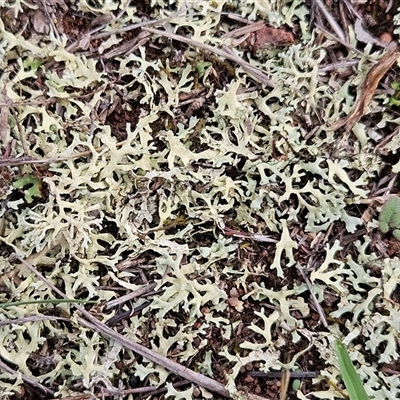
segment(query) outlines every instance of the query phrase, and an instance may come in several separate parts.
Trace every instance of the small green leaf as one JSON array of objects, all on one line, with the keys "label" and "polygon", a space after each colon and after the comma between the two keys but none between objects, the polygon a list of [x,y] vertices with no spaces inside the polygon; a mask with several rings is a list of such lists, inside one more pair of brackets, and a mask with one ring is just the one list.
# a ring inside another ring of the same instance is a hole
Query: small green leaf
[{"label": "small green leaf", "polygon": [[295,379],[294,381],[293,379],[292,388],[292,389],[296,391],[300,389],[301,385],[301,381],[299,379]]},{"label": "small green leaf", "polygon": [[335,342],[335,347],[343,380],[348,391],[349,396],[350,400],[368,400],[369,398],[366,393],[363,384],[356,371],[352,363],[347,350],[341,341],[337,340]]},{"label": "small green leaf", "polygon": [[196,68],[200,77],[202,77],[205,73],[206,69],[213,65],[212,64],[211,62],[199,62],[196,66]]},{"label": "small green leaf", "polygon": [[25,69],[29,68],[35,71],[39,68],[38,67],[42,65],[44,61],[43,60],[38,58],[29,57],[23,60],[23,65]]},{"label": "small green leaf", "polygon": [[400,197],[396,196],[387,201],[382,208],[381,212],[379,216],[379,228],[382,232],[386,233],[394,229],[400,228]]},{"label": "small green leaf", "polygon": [[393,236],[398,240],[400,241],[400,229],[395,229],[393,232]]},{"label": "small green leaf", "polygon": [[400,105],[399,94],[400,86],[400,82],[393,82],[392,85],[391,85],[395,92],[393,96],[390,98],[389,105],[393,105],[398,106]]},{"label": "small green leaf", "polygon": [[33,197],[41,197],[41,193],[42,181],[34,176],[29,174],[18,179],[13,183],[13,187],[17,189],[25,188],[24,193],[25,198],[28,203],[30,203],[33,201]]}]

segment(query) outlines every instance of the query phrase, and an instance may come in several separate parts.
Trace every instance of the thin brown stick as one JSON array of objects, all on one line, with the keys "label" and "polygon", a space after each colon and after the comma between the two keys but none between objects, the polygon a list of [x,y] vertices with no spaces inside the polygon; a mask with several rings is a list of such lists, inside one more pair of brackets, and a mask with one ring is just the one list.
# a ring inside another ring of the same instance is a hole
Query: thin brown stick
[{"label": "thin brown stick", "polygon": [[342,40],[338,37],[324,29],[323,27],[317,24],[314,25],[323,33],[328,36],[332,39],[343,45],[360,55],[362,56],[366,55],[363,52],[357,49],[353,46],[345,41]]},{"label": "thin brown stick", "polygon": [[167,37],[173,40],[179,41],[190,45],[207,51],[218,55],[229,60],[233,61],[245,69],[247,69],[248,73],[250,74],[261,83],[265,85],[273,88],[276,86],[267,76],[263,71],[253,66],[236,55],[232,52],[228,52],[195,40],[178,35],[168,32],[157,29],[150,28],[142,28],[142,30],[161,36]]},{"label": "thin brown stick", "polygon": [[39,315],[35,315],[37,316],[32,316],[21,318],[20,318],[9,320],[0,321],[0,327],[16,324],[23,324],[27,322],[32,322],[41,321],[45,320],[70,321],[69,319],[61,317],[51,316]]},{"label": "thin brown stick", "polygon": [[394,64],[399,56],[400,52],[396,50],[391,50],[385,53],[381,59],[368,72],[358,95],[353,109],[350,114],[338,121],[333,125],[332,129],[335,130],[343,126],[346,128],[346,132],[350,132],[353,127],[361,118],[365,113],[367,108],[375,93],[379,83],[382,78]]},{"label": "thin brown stick", "polygon": [[140,297],[154,289],[156,285],[157,284],[153,283],[144,286],[136,290],[134,290],[126,295],[122,296],[117,299],[113,300],[110,301],[105,304],[105,309],[108,310],[114,307],[124,303],[134,298],[139,297]]},{"label": "thin brown stick", "polygon": [[[86,318],[78,317],[77,320],[80,324],[89,328],[95,330],[105,336],[114,340],[126,348],[131,350],[177,375],[224,397],[230,398],[230,393],[223,385],[215,380],[193,371],[176,362],[156,353],[153,351],[141,345],[131,341],[122,335],[116,332],[94,317],[82,307],[73,303],[74,307]],[[47,284],[53,291],[63,298],[67,298],[67,296],[31,265],[15,253],[10,256],[10,263],[14,259],[18,260],[22,263],[34,274],[41,280]]]},{"label": "thin brown stick", "polygon": [[151,350],[139,344],[133,342],[123,336],[96,319],[84,309],[74,304],[77,309],[82,312],[86,319],[79,317],[77,319],[79,323],[91,329],[93,329],[114,340],[126,348],[131,350],[151,361],[163,367],[173,373],[192,382],[224,397],[230,398],[230,395],[227,389],[220,383],[212,379],[189,369],[176,362],[158,354]]},{"label": "thin brown stick", "polygon": [[[114,390],[106,388],[103,389],[103,392],[109,394],[122,396],[130,394],[146,394],[146,398],[149,396],[153,397],[167,392],[167,387],[141,387],[139,388],[130,389],[124,390],[117,390],[119,389]],[[187,380],[183,380],[173,384],[173,388],[178,388],[190,384],[191,382]]]},{"label": "thin brown stick", "polygon": [[21,373],[14,370],[2,361],[0,359],[0,369],[1,369],[10,374],[16,378],[20,377],[23,381],[31,386],[36,388],[47,394],[54,396],[55,392],[39,383],[33,380],[27,376]]},{"label": "thin brown stick", "polygon": [[[145,394],[148,396],[152,396],[161,394],[167,392],[166,388],[153,389],[155,388],[150,386],[146,386],[140,388],[121,390],[116,390],[114,391],[106,388],[102,390],[106,393],[112,394],[116,396],[118,395],[123,396],[130,394]],[[247,396],[248,400],[269,400],[264,397],[258,396],[254,394],[249,393]],[[186,380],[179,382],[173,384],[175,388],[186,385],[191,382]],[[78,398],[72,398],[68,400],[79,400]],[[51,400],[57,400],[56,398]],[[62,399],[67,400],[69,399]],[[281,372],[278,373],[281,374]]]},{"label": "thin brown stick", "polygon": [[343,60],[333,63],[328,64],[322,67],[318,68],[318,74],[323,74],[330,71],[335,71],[339,69],[342,69],[351,67],[357,65],[360,61],[357,59],[352,59],[348,60]]},{"label": "thin brown stick", "polygon": [[263,235],[248,233],[236,230],[226,227],[223,221],[219,221],[218,223],[218,227],[223,231],[225,235],[240,238],[245,239],[262,242],[273,243],[277,243],[278,241],[274,239],[267,235]]},{"label": "thin brown stick", "polygon": [[[11,158],[5,159],[0,159],[0,167],[11,166],[26,165],[30,164],[35,165],[44,165],[61,162],[69,160],[78,158],[85,157],[92,154],[91,150],[81,152],[77,153],[66,156],[63,156],[46,159],[39,159],[28,157]],[[108,148],[106,145],[93,149],[98,153]],[[114,144],[117,148],[125,144],[126,140]]]},{"label": "thin brown stick", "polygon": [[346,37],[343,30],[332,15],[328,10],[322,1],[323,0],[313,0],[313,2],[319,9],[324,15],[330,25],[335,32],[338,37],[344,42],[346,42]]},{"label": "thin brown stick", "polygon": [[290,381],[290,372],[287,370],[283,370],[282,373],[281,379],[280,396],[280,400],[286,400]]},{"label": "thin brown stick", "polygon": [[[63,397],[62,400],[85,400],[87,399],[92,400],[94,399],[94,395],[90,394],[80,394],[82,395],[73,396]],[[58,396],[57,398],[49,399],[52,400],[60,400],[60,398]]]},{"label": "thin brown stick", "polygon": [[114,390],[106,388],[103,389],[104,392],[113,395],[117,395],[122,396],[120,395],[136,394],[153,392],[158,389],[152,386],[145,386],[147,387],[142,387],[131,389],[120,390],[116,389]]},{"label": "thin brown stick", "polygon": [[15,123],[17,127],[19,134],[22,147],[24,152],[26,156],[29,156],[29,150],[26,139],[19,120],[17,114],[13,108],[14,107],[10,107],[9,109],[15,120]]},{"label": "thin brown stick", "polygon": [[[247,374],[254,377],[263,378],[280,378],[282,375],[282,371],[272,371],[268,372],[256,371],[252,371]],[[318,376],[318,372],[314,371],[302,371],[296,372],[288,371],[291,379],[294,378],[314,378]]]},{"label": "thin brown stick", "polygon": [[247,25],[243,27],[230,31],[222,35],[221,38],[237,37],[239,36],[246,35],[261,29],[261,28],[265,27],[265,25],[264,21],[259,21]]},{"label": "thin brown stick", "polygon": [[[176,17],[177,17],[185,11],[184,6],[175,13],[168,17],[161,19],[141,22],[133,24],[120,28],[96,34],[95,33],[102,29],[104,29],[107,24],[103,26],[97,28],[87,33],[89,33],[90,40],[100,39],[108,37],[115,34],[119,34],[123,33],[137,29],[161,23],[166,22]],[[75,51],[79,46],[80,38],[66,48],[66,51],[71,52]],[[112,19],[109,23],[113,22],[119,19],[121,15]]]},{"label": "thin brown stick", "polygon": [[328,326],[328,324],[326,319],[325,314],[316,297],[314,293],[314,290],[312,285],[310,281],[304,272],[303,267],[302,269],[301,265],[296,265],[309,289],[311,297],[318,313],[320,317],[320,321],[326,329]]},{"label": "thin brown stick", "polygon": [[249,393],[247,396],[248,396],[248,400],[271,400],[254,394]]},{"label": "thin brown stick", "polygon": [[54,25],[53,16],[52,14],[51,16],[48,10],[47,5],[45,0],[41,0],[42,3],[44,11],[50,25],[51,25],[54,34],[57,39],[60,40],[60,35],[55,24]]}]

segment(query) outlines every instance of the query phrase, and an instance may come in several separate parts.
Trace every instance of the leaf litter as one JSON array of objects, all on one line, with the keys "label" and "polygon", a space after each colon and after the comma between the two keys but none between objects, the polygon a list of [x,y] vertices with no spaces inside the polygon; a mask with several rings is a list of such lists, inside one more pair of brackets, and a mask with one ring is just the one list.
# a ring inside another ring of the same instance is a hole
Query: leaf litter
[{"label": "leaf litter", "polygon": [[[334,347],[337,338],[346,345],[371,398],[398,398],[400,389],[398,344],[399,322],[398,254],[381,251],[392,244],[390,236],[379,230],[379,207],[366,222],[362,216],[375,181],[398,172],[397,144],[390,139],[399,122],[395,107],[389,107],[391,91],[378,89],[397,79],[397,52],[367,45],[359,62],[347,75],[335,67],[334,41],[308,29],[310,7],[302,0],[261,2],[196,1],[184,6],[177,2],[128,3],[44,2],[33,4],[19,2],[1,7],[1,146],[0,279],[2,303],[24,302],[1,310],[1,397],[6,398],[101,396],[108,398],[258,398],[339,398],[341,383]],[[98,301],[82,307],[64,301],[52,307],[34,301],[61,298]],[[318,373],[295,389],[287,384],[289,373]],[[274,373],[284,370],[282,390],[275,379],[267,380],[248,372]],[[356,40],[351,36],[347,59],[360,58]],[[250,38],[251,51],[239,43]],[[126,299],[110,308],[106,305],[120,298]],[[331,128],[341,120],[347,129]],[[23,264],[9,258],[13,252]],[[384,142],[386,151],[375,151]],[[363,88],[356,100],[357,87]],[[106,324],[117,320],[112,329]]]}]

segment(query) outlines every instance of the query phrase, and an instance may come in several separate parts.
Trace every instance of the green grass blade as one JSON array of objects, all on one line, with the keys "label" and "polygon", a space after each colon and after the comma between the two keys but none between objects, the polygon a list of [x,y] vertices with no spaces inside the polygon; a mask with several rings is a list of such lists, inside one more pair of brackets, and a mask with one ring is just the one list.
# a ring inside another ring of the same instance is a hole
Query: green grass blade
[{"label": "green grass blade", "polygon": [[350,400],[368,400],[369,398],[366,393],[363,384],[354,367],[347,351],[347,350],[341,341],[337,340],[335,342],[335,347],[343,380],[348,391],[349,396]]}]

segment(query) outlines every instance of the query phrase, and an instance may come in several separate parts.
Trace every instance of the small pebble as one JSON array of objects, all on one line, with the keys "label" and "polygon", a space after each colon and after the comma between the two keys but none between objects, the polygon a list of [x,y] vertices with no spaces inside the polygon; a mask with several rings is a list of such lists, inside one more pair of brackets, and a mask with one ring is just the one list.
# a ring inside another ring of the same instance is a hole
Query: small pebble
[{"label": "small pebble", "polygon": [[390,44],[392,42],[393,38],[391,34],[387,32],[381,34],[379,38],[382,45],[386,46]]}]

